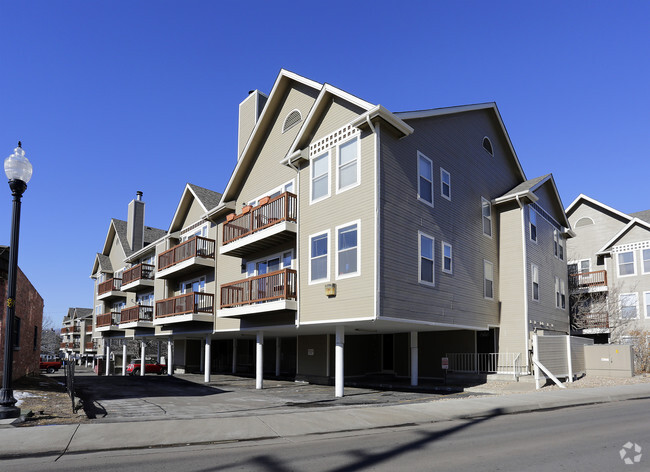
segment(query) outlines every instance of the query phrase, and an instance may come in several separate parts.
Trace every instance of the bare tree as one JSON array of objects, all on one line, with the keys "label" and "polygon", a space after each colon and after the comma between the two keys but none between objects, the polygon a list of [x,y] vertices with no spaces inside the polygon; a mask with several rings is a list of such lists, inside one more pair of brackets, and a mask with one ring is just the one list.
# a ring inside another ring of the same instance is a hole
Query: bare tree
[{"label": "bare tree", "polygon": [[57,355],[60,349],[61,341],[61,337],[55,329],[53,320],[50,317],[44,316],[42,322],[41,345],[41,354],[49,355],[52,356]]}]

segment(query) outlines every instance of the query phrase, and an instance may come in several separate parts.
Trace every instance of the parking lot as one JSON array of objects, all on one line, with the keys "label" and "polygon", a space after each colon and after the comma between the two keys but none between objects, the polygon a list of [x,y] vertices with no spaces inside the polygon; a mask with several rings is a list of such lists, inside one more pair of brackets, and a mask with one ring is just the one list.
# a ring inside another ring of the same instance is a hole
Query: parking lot
[{"label": "parking lot", "polygon": [[172,377],[161,375],[133,376],[97,376],[89,368],[77,367],[75,385],[78,395],[84,402],[84,409],[89,418],[100,421],[119,421],[202,418],[274,414],[301,409],[327,408],[332,409],[354,406],[375,406],[404,403],[423,402],[478,395],[460,392],[456,389],[444,389],[425,391],[400,391],[368,388],[346,387],[344,398],[334,398],[334,387],[282,380],[264,380],[264,389],[256,391],[254,378],[229,375],[212,375],[210,383],[205,384],[203,374],[179,374]]}]

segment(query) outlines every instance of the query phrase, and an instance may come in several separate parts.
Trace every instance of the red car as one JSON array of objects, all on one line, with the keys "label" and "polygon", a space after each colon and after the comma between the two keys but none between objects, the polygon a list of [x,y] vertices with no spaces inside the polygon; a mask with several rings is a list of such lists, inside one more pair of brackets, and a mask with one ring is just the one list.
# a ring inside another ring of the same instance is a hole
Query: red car
[{"label": "red car", "polygon": [[[160,364],[153,359],[145,359],[145,374],[154,373],[159,375],[167,373],[166,365]],[[134,359],[128,365],[126,370],[127,374],[132,375],[140,375],[141,367],[141,363],[140,359]]]}]

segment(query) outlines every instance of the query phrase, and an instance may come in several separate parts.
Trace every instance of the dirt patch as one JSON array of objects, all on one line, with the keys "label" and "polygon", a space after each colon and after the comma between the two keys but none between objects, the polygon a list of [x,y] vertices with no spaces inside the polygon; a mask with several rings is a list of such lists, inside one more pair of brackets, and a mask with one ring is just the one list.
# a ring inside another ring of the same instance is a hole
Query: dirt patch
[{"label": "dirt patch", "polygon": [[20,424],[21,427],[43,425],[88,423],[89,421],[81,410],[77,413],[73,411],[72,403],[65,386],[65,377],[61,374],[50,376],[41,375],[24,377],[15,381],[13,385],[15,398],[20,402],[17,406],[24,412],[30,410],[32,414],[25,418],[25,422]]}]

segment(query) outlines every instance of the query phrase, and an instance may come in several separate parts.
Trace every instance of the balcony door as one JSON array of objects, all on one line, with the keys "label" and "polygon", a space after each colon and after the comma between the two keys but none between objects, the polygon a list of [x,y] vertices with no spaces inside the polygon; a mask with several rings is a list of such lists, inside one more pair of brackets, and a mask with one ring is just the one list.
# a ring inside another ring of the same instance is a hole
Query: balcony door
[{"label": "balcony door", "polygon": [[185,294],[195,292],[201,292],[201,293],[205,292],[205,287],[206,279],[204,275],[203,277],[197,278],[192,280],[186,281],[181,284],[181,288],[182,294]]}]

